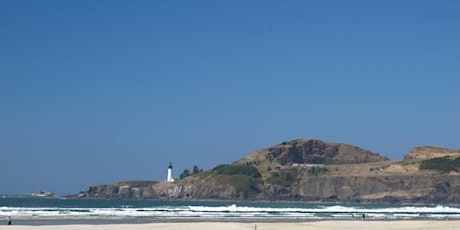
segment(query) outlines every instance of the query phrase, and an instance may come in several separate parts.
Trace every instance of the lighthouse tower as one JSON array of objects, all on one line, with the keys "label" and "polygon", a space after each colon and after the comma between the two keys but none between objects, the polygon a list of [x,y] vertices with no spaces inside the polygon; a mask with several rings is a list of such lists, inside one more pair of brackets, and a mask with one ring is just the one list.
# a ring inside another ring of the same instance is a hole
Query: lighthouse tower
[{"label": "lighthouse tower", "polygon": [[173,174],[172,173],[172,167],[173,169],[171,161],[168,167],[167,176],[167,180],[165,181],[170,182],[174,182]]}]

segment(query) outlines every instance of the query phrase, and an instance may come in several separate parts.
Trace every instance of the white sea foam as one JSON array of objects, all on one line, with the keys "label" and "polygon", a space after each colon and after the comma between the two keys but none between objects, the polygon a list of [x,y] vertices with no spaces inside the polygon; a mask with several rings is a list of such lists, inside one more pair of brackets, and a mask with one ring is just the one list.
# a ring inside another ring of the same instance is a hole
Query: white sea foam
[{"label": "white sea foam", "polygon": [[18,207],[0,207],[0,218],[10,216],[26,218],[57,217],[55,218],[164,218],[250,218],[311,219],[347,219],[360,216],[364,212],[368,218],[375,219],[398,219],[431,218],[435,219],[446,218],[460,218],[460,208],[444,206],[426,207],[404,206],[406,207],[365,208],[366,206],[357,206],[351,207],[337,205],[335,206],[313,206],[310,208],[290,208],[237,206],[233,205],[212,207],[208,206],[162,206],[143,208],[135,208],[131,206],[124,206],[121,208],[66,208],[46,207],[42,208]]},{"label": "white sea foam", "polygon": [[380,208],[372,208],[374,209],[366,208],[355,207],[335,206],[321,206],[318,208],[281,208],[241,207],[237,207],[235,204],[230,206],[213,207],[203,206],[189,206],[189,209],[193,211],[212,212],[289,212],[320,213],[350,213],[359,212],[382,213],[460,213],[460,208],[455,208],[446,206],[424,207],[416,207],[412,206],[402,207]]}]

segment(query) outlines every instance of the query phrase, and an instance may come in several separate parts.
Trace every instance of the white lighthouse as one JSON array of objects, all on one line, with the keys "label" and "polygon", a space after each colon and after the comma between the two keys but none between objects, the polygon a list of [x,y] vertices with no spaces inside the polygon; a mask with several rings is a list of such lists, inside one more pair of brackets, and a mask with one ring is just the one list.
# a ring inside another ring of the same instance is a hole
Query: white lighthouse
[{"label": "white lighthouse", "polygon": [[174,182],[174,176],[173,178],[172,167],[173,169],[171,162],[170,163],[168,167],[167,176],[167,180],[165,181],[170,182]]}]

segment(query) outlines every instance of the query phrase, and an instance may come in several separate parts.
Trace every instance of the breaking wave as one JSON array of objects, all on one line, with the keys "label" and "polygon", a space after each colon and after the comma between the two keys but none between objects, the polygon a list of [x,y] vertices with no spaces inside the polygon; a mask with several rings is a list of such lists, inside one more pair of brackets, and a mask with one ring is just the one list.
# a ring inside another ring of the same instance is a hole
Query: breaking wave
[{"label": "breaking wave", "polygon": [[431,207],[403,206],[401,207],[378,207],[380,206],[367,207],[358,205],[352,206],[330,205],[309,205],[312,207],[276,207],[278,203],[273,203],[272,207],[263,207],[241,206],[236,204],[220,206],[180,205],[182,206],[166,205],[151,207],[134,207],[130,205],[121,206],[116,208],[112,207],[81,208],[67,207],[12,207],[4,206],[0,207],[0,218],[10,216],[17,218],[57,218],[62,219],[83,218],[106,219],[141,218],[145,218],[160,219],[165,218],[224,219],[239,218],[254,219],[274,219],[297,220],[302,219],[306,220],[313,219],[347,219],[358,218],[365,214],[366,218],[375,219],[442,219],[446,218],[453,219],[460,219],[460,208],[439,205]]}]

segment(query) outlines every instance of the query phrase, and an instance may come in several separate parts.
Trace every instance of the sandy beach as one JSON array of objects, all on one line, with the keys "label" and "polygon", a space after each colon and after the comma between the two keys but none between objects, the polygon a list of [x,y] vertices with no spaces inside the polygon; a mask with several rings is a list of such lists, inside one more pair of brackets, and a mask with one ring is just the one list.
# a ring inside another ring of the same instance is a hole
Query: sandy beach
[{"label": "sandy beach", "polygon": [[83,230],[116,229],[114,230],[130,229],[135,230],[137,229],[174,230],[251,230],[256,229],[257,224],[257,230],[298,230],[303,229],[307,230],[354,229],[374,229],[397,230],[402,230],[421,229],[425,230],[432,229],[447,229],[449,230],[460,229],[460,221],[426,220],[418,220],[416,221],[327,221],[307,222],[291,223],[293,222],[273,223],[251,223],[223,222],[204,222],[182,223],[160,223],[138,224],[119,224],[97,225],[87,225],[83,224],[69,225],[21,226],[22,225],[5,226],[0,226],[0,229],[52,229],[75,230],[79,229]]}]

